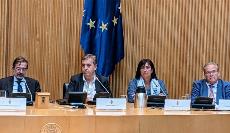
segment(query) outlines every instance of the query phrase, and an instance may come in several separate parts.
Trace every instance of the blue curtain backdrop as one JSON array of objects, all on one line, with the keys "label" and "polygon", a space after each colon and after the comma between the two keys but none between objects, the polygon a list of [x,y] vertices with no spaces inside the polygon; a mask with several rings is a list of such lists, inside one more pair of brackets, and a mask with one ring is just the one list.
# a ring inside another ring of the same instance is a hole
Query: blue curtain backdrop
[{"label": "blue curtain backdrop", "polygon": [[93,54],[97,56],[98,65],[97,68],[97,73],[104,76],[109,76],[113,71],[117,63],[124,58],[124,42],[123,37],[122,20],[120,8],[120,0],[85,0],[84,3],[84,9],[83,13],[82,26],[81,37],[80,42],[85,54]]}]

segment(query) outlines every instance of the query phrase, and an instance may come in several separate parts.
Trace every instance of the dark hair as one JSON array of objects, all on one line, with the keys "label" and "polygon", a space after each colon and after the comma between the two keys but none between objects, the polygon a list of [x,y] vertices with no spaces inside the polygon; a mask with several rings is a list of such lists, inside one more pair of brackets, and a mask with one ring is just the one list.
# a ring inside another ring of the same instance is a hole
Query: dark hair
[{"label": "dark hair", "polygon": [[90,58],[93,60],[93,64],[97,65],[95,64],[97,64],[97,60],[95,55],[91,54],[89,54],[85,55],[83,58],[82,56],[82,61]]},{"label": "dark hair", "polygon": [[16,57],[13,62],[12,68],[15,68],[16,64],[18,64],[19,62],[19,64],[23,62],[27,63],[27,69],[28,67],[28,62],[24,57],[20,56],[18,57]]},{"label": "dark hair", "polygon": [[153,71],[151,75],[151,79],[158,79],[156,74],[155,69],[153,62],[149,59],[142,59],[139,63],[137,68],[135,77],[136,79],[140,79],[141,75],[141,72],[140,71],[142,66],[146,64],[147,62],[151,67],[151,68]]}]

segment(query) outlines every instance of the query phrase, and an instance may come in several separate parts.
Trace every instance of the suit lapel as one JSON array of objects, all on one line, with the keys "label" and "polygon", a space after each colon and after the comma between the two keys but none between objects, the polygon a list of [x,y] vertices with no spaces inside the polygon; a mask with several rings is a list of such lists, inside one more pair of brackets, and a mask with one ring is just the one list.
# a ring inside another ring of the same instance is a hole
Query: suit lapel
[{"label": "suit lapel", "polygon": [[8,87],[9,85],[8,89],[9,93],[12,93],[13,90],[14,78],[15,77],[11,76],[9,82],[7,84]]},{"label": "suit lapel", "polygon": [[223,84],[221,80],[219,80],[217,86],[217,92],[216,97],[216,101],[220,101],[218,100],[223,98],[222,93],[223,95],[222,88]]},{"label": "suit lapel", "polygon": [[208,87],[206,83],[206,80],[204,80],[202,84],[203,91],[202,89],[203,94],[200,96],[207,96],[208,98]]},{"label": "suit lapel", "polygon": [[101,89],[100,85],[101,86],[99,82],[96,80],[95,81],[95,89],[97,93],[100,92],[100,87]]},{"label": "suit lapel", "polygon": [[80,78],[81,78],[79,83],[79,87],[78,85],[79,88],[79,91],[82,92],[83,92],[84,83],[83,78],[83,73]]}]

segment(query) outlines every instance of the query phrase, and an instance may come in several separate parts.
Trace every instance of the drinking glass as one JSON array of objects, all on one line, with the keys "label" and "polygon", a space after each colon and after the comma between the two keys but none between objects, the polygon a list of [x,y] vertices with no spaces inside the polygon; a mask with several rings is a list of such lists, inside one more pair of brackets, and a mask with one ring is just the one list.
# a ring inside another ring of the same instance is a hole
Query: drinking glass
[{"label": "drinking glass", "polygon": [[0,97],[4,98],[3,97],[5,98],[6,96],[6,91],[4,90],[0,90]]}]

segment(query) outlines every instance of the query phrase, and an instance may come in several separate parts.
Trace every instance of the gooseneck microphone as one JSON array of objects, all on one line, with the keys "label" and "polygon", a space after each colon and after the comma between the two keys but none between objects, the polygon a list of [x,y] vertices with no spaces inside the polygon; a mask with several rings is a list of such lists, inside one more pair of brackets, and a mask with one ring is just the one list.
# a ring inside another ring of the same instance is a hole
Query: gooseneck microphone
[{"label": "gooseneck microphone", "polygon": [[95,77],[96,79],[105,90],[107,93],[110,93],[108,90],[102,83],[98,78],[97,76]]},{"label": "gooseneck microphone", "polygon": [[31,97],[30,100],[32,103],[33,99],[32,94],[26,82],[25,81],[25,85]]}]

